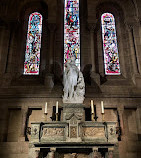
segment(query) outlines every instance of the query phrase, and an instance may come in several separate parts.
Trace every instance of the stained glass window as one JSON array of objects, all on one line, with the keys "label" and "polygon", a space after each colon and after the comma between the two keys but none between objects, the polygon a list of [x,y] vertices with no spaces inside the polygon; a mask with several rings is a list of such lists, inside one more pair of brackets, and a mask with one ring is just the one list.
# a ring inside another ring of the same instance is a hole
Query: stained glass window
[{"label": "stained glass window", "polygon": [[69,58],[71,58],[71,56],[75,56],[76,60],[75,61],[76,66],[80,69],[80,30],[79,13],[79,0],[65,0],[64,15],[64,64],[66,63]]},{"label": "stained glass window", "polygon": [[105,73],[107,75],[120,75],[120,68],[119,59],[117,43],[116,30],[115,24],[115,20],[114,16],[110,13],[105,13],[101,15],[102,31],[103,45],[104,57]]},{"label": "stained glass window", "polygon": [[30,14],[28,24],[28,31],[27,35],[26,50],[25,55],[24,70],[24,74],[27,75],[37,75],[39,74],[40,58],[41,39],[42,29],[42,15],[40,13],[36,12]]}]

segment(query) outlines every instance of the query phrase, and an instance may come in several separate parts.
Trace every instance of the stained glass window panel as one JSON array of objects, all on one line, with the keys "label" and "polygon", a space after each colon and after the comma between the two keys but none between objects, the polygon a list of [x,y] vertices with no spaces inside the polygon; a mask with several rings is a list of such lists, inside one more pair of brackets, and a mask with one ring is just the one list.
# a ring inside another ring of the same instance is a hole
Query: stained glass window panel
[{"label": "stained glass window panel", "polygon": [[120,71],[119,57],[118,53],[117,40],[116,33],[115,20],[114,16],[110,13],[103,13],[101,17],[102,31],[103,45],[104,57],[105,73],[107,75],[119,75],[121,74]]},{"label": "stained glass window panel", "polygon": [[28,24],[28,31],[27,35],[26,50],[25,55],[24,70],[24,74],[27,75],[37,75],[39,74],[40,58],[41,39],[42,31],[42,15],[40,13],[36,12],[30,14]]},{"label": "stained glass window panel", "polygon": [[66,63],[69,58],[71,58],[71,56],[75,56],[76,57],[76,61],[75,62],[77,67],[80,69],[80,30],[79,13],[79,0],[65,0],[64,15],[64,64]]}]

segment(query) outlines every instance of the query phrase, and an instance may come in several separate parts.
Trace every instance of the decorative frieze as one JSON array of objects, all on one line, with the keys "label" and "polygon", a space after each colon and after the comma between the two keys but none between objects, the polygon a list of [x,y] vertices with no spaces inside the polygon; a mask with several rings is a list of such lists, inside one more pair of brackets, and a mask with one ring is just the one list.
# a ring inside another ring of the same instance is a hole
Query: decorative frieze
[{"label": "decorative frieze", "polygon": [[64,136],[64,128],[44,128],[43,131],[43,137],[54,136]]},{"label": "decorative frieze", "polygon": [[105,123],[101,122],[94,122],[96,123],[90,122],[86,122],[80,123],[76,121],[76,123],[74,120],[76,119],[75,116],[73,121],[73,118],[68,122],[70,123],[60,122],[53,122],[42,124],[44,123],[32,123],[31,132],[31,142],[41,142],[39,143],[46,142],[53,143],[54,141],[59,143],[63,141],[69,142],[76,141],[76,139],[79,139],[80,143],[84,141],[88,143],[89,142],[94,142],[92,141],[98,142],[96,143],[103,142],[115,143],[119,140],[117,140],[116,129],[116,122],[109,122]]},{"label": "decorative frieze", "polygon": [[98,128],[94,127],[84,127],[83,130],[83,137],[96,137],[94,138],[99,137],[105,137],[105,132],[103,127]]}]

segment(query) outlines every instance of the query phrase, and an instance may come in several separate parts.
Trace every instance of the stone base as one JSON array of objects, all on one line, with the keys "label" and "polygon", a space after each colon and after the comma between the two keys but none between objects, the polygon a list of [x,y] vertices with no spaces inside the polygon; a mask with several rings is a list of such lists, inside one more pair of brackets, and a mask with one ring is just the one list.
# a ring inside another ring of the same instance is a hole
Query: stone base
[{"label": "stone base", "polygon": [[63,103],[66,104],[64,103],[73,104],[83,104],[83,102],[85,98],[83,97],[79,97],[70,99],[63,98]]}]

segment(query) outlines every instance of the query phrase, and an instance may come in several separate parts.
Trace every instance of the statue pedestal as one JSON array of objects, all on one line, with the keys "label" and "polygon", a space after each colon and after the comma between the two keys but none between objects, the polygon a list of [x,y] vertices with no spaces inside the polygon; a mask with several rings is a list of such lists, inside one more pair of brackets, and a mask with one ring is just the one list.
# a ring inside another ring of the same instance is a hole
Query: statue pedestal
[{"label": "statue pedestal", "polygon": [[69,130],[68,128],[69,132],[68,131],[69,135],[67,139],[67,141],[79,142],[82,141],[80,135],[79,130],[79,126],[78,126],[80,122],[84,121],[85,119],[84,109],[84,105],[82,104],[71,103],[69,104],[64,104],[63,107],[63,120],[64,122],[68,122],[69,124]]}]

